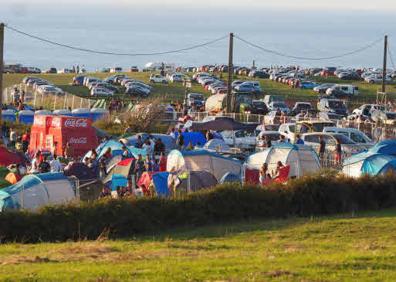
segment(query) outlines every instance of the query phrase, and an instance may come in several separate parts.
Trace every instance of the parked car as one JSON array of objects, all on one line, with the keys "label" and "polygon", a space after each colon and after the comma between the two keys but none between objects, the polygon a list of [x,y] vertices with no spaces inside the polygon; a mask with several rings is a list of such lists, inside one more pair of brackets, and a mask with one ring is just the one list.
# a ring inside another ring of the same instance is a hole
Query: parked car
[{"label": "parked car", "polygon": [[85,77],[86,76],[77,76],[73,77],[73,79],[72,84],[76,86],[83,86],[84,81]]},{"label": "parked car", "polygon": [[167,79],[163,76],[159,74],[154,74],[150,75],[149,81],[152,83],[161,83],[165,84],[168,83]]},{"label": "parked car", "polygon": [[50,94],[59,96],[64,95],[64,91],[58,87],[56,87],[52,85],[42,85],[38,87],[37,90],[38,93],[46,95],[50,95]]},{"label": "parked car", "polygon": [[359,94],[359,90],[357,86],[351,85],[339,85],[337,84],[326,90],[326,95],[331,96],[337,97],[350,96],[355,96]]},{"label": "parked car", "polygon": [[267,106],[268,108],[270,104],[272,102],[284,102],[284,101],[283,97],[274,95],[265,95],[264,98],[264,102]]},{"label": "parked car", "polygon": [[319,111],[325,112],[329,112],[338,114],[344,116],[344,117],[348,115],[347,109],[343,101],[338,99],[333,99],[323,98],[319,100],[317,107]]},{"label": "parked car", "polygon": [[253,78],[257,78],[268,79],[270,76],[267,72],[258,70],[253,70],[249,72],[248,76]]},{"label": "parked car", "polygon": [[122,72],[123,68],[122,70],[122,67],[114,67],[110,69],[110,73],[115,73]]},{"label": "parked car", "polygon": [[265,115],[269,112],[268,108],[264,102],[265,101],[259,100],[252,100],[252,103],[250,111],[252,115],[253,114]]},{"label": "parked car", "polygon": [[169,76],[169,81],[173,83],[178,82],[183,82],[184,78],[183,74],[175,73]]},{"label": "parked car", "polygon": [[187,96],[187,106],[190,107],[195,106],[199,108],[204,106],[205,102],[205,98],[204,98],[203,94],[199,93],[189,93]]},{"label": "parked car", "polygon": [[57,69],[53,67],[49,68],[49,69],[45,71],[45,73],[54,74],[58,73],[57,72]]},{"label": "parked car", "polygon": [[271,111],[275,111],[279,110],[287,115],[290,113],[290,109],[289,108],[284,102],[280,102],[274,101],[269,104],[268,109]]},{"label": "parked car", "polygon": [[325,127],[322,132],[333,133],[342,134],[348,137],[353,141],[358,144],[370,145],[374,145],[374,142],[365,134],[359,130],[355,128],[349,128],[329,127]]},{"label": "parked car", "polygon": [[256,137],[255,130],[248,131],[246,130],[238,130],[236,131],[222,131],[221,134],[223,138],[223,139],[227,145],[244,149],[253,149],[256,145]]},{"label": "parked car", "polygon": [[234,87],[235,90],[239,92],[245,92],[260,93],[261,91],[261,87],[259,82],[255,81],[246,81]]},{"label": "parked car", "polygon": [[125,93],[126,94],[132,95],[136,96],[147,97],[151,94],[151,90],[138,84],[134,84],[136,85],[131,85],[126,88]]},{"label": "parked car", "polygon": [[296,102],[294,106],[291,110],[291,112],[290,114],[294,116],[302,112],[306,113],[307,112],[312,112],[314,110],[311,104],[312,103],[306,102]]},{"label": "parked car", "polygon": [[95,87],[91,89],[90,94],[92,96],[113,96],[114,94],[115,93],[111,91],[106,88],[102,87]]},{"label": "parked car", "polygon": [[342,134],[332,133],[317,132],[315,133],[310,133],[302,134],[301,137],[305,144],[313,147],[318,152],[320,145],[320,137],[322,137],[326,144],[325,149],[330,153],[335,152],[337,140],[340,142],[342,150],[343,155],[346,156],[360,152],[371,146],[369,145],[361,145],[357,144],[348,137]]},{"label": "parked car", "polygon": [[358,116],[361,115],[365,117],[371,117],[371,115],[374,110],[385,111],[386,111],[386,107],[384,105],[374,104],[363,104],[358,108],[353,110],[352,113]]},{"label": "parked car", "polygon": [[137,66],[134,66],[130,67],[130,72],[139,72],[139,70]]},{"label": "parked car", "polygon": [[322,94],[326,93],[327,89],[328,89],[334,86],[336,84],[332,83],[323,83],[325,84],[321,84],[313,88],[314,91],[320,94]]},{"label": "parked car", "polygon": [[267,147],[267,142],[270,141],[271,143],[271,145],[278,143],[281,139],[282,135],[283,136],[287,139],[287,136],[281,132],[277,131],[261,131],[256,138],[256,151],[261,151],[266,149]]},{"label": "parked car", "polygon": [[313,89],[318,86],[318,84],[314,82],[310,81],[301,81],[300,84],[300,88],[303,89]]}]

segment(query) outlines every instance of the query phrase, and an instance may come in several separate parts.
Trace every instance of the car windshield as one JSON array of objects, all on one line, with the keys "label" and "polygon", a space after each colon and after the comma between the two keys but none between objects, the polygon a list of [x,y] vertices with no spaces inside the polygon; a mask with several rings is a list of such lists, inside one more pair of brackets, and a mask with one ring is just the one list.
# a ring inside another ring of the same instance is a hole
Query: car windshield
[{"label": "car windshield", "polygon": [[394,120],[396,119],[396,113],[386,113],[386,115],[387,119]]},{"label": "car windshield", "polygon": [[339,140],[341,144],[355,144],[355,142],[354,142],[348,137],[342,134],[334,134],[333,136],[338,140]]},{"label": "car windshield", "polygon": [[296,107],[298,109],[311,109],[311,105],[309,104],[297,104]]},{"label": "car windshield", "polygon": [[329,101],[329,107],[332,108],[344,108],[344,105],[342,101]]},{"label": "car windshield", "polygon": [[273,107],[277,107],[282,108],[286,107],[286,105],[284,103],[280,102],[274,102],[273,105]]}]

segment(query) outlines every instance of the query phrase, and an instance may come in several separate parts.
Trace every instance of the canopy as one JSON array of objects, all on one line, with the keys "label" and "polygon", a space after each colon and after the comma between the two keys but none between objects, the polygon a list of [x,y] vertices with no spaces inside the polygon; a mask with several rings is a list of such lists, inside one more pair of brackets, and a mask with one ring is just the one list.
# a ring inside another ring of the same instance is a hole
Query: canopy
[{"label": "canopy", "polygon": [[172,150],[168,156],[167,163],[167,171],[179,173],[195,171],[206,171],[214,175],[218,182],[226,173],[230,172],[236,175],[241,175],[241,163],[236,160],[224,157],[215,153],[204,150],[185,151],[181,152],[177,150]]},{"label": "canopy", "polygon": [[367,175],[374,176],[386,173],[391,170],[396,170],[396,156],[376,153],[370,152],[363,152],[355,155],[349,158],[344,161],[343,169],[343,173],[349,176],[354,177],[359,177],[365,174]]},{"label": "canopy", "polygon": [[271,147],[261,152],[250,155],[244,165],[249,169],[259,170],[262,166],[264,162],[268,164],[269,171],[275,171],[277,166],[277,162],[281,161],[283,165],[290,165],[290,170],[289,177],[298,177],[319,171],[320,169],[320,164],[319,159],[315,151],[310,146],[300,145],[295,145],[287,143],[280,144],[275,144]]},{"label": "canopy", "polygon": [[204,122],[192,122],[190,129],[194,131],[200,131],[213,130],[217,131],[232,130],[253,130],[259,125],[257,124],[249,124],[241,123],[236,121],[232,118],[226,117],[220,117],[210,121]]},{"label": "canopy", "polygon": [[96,177],[96,173],[90,168],[83,163],[79,162],[73,162],[66,166],[64,170],[64,174],[67,176],[74,176],[80,180],[86,181],[89,180],[94,180],[98,177]]},{"label": "canopy", "polygon": [[18,153],[14,153],[6,149],[5,147],[1,146],[0,147],[0,166],[8,166],[11,164],[23,164],[24,162],[24,158],[20,155]]},{"label": "canopy", "polygon": [[45,205],[52,204],[61,204],[76,199],[76,193],[73,185],[63,173],[45,173],[43,174],[32,174],[26,176],[20,181],[14,185],[7,187],[0,191],[0,211],[7,209],[20,209],[35,210]]}]

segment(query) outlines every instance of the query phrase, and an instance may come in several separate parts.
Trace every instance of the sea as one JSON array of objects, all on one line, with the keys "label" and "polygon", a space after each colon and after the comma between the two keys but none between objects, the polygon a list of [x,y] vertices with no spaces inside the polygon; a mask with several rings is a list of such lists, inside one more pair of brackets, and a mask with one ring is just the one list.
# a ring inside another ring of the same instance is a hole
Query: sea
[{"label": "sea", "polygon": [[[389,35],[389,49],[396,55],[396,17],[390,12],[326,10],[299,10],[252,8],[227,8],[167,6],[153,7],[127,6],[129,7],[104,6],[77,4],[61,8],[54,5],[34,5],[33,0],[31,5],[10,5],[0,9],[0,21],[29,34],[76,47],[114,53],[151,53],[182,49],[226,36],[231,32],[237,36],[257,45],[283,54],[300,57],[325,57],[334,56],[356,50],[377,40],[376,44],[366,50],[339,58],[314,61],[281,56],[250,46],[236,38],[234,42],[234,65],[252,66],[254,60],[256,66],[295,65],[310,67],[334,66],[341,67],[381,67],[383,58],[383,44],[381,40],[385,34]],[[5,34],[5,63],[19,63],[44,69],[49,67],[70,68],[74,65],[84,66],[88,70],[94,71],[106,67],[118,67],[128,68],[132,66],[142,67],[149,62],[162,62],[185,66],[194,66],[208,64],[225,64],[228,60],[228,37],[210,45],[187,51],[163,55],[129,56],[102,55],[72,50],[30,38],[6,29]],[[390,60],[389,67],[394,67]]]}]

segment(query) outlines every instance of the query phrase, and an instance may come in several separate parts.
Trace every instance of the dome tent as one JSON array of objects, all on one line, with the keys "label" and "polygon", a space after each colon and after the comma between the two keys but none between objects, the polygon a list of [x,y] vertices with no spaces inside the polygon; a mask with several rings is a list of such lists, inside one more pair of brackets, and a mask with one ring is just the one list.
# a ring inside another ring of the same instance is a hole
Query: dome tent
[{"label": "dome tent", "polygon": [[36,210],[41,207],[50,204],[60,204],[71,201],[77,198],[74,184],[65,176],[61,173],[45,173],[43,174],[32,174],[26,176],[20,181],[14,185],[7,187],[0,191],[0,211],[7,210],[17,209]]},{"label": "dome tent", "polygon": [[363,152],[352,156],[344,161],[343,166],[343,173],[348,176],[353,177],[359,177],[363,175],[367,175],[374,176],[384,174],[392,170],[396,171],[396,156],[383,154],[379,153],[374,153],[369,151],[367,152]]},{"label": "dome tent", "polygon": [[390,155],[395,155],[396,157],[396,140],[385,140],[378,143],[371,148],[370,147],[369,152],[374,153]]},{"label": "dome tent", "polygon": [[310,146],[289,144],[290,143],[277,144],[261,152],[256,153],[249,156],[244,165],[245,169],[259,171],[264,162],[268,164],[269,171],[275,171],[278,161],[281,161],[285,165],[290,165],[289,177],[300,177],[312,173],[314,173],[320,170],[320,164],[319,159],[315,151]]},{"label": "dome tent", "polygon": [[184,151],[173,150],[169,154],[167,160],[167,172],[175,172],[179,173],[195,171],[206,171],[214,175],[218,182],[226,173],[230,172],[236,175],[241,175],[241,163],[236,160],[224,157],[215,153],[204,150]]}]

